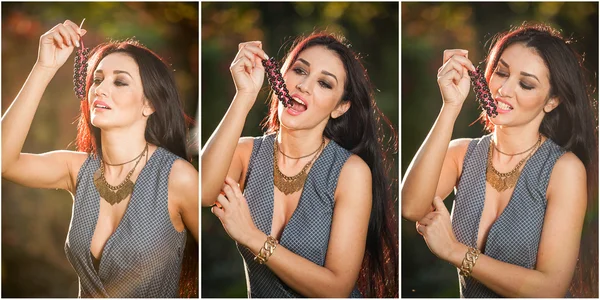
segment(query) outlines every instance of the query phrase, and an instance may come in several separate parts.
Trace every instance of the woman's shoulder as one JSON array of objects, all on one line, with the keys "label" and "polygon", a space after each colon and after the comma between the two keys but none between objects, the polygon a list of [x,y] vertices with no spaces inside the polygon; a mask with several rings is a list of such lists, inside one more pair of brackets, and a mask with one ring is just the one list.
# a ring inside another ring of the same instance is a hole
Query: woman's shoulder
[{"label": "woman's shoulder", "polygon": [[585,164],[572,152],[566,150],[556,161],[552,169],[547,189],[547,199],[549,204],[556,205],[578,205],[584,206],[587,201],[586,192],[587,188],[587,174]]},{"label": "woman's shoulder", "polygon": [[169,177],[169,189],[184,191],[194,187],[197,189],[198,185],[199,173],[193,165],[189,162],[185,160],[181,159],[176,159],[173,163]]},{"label": "woman's shoulder", "polygon": [[[370,194],[372,182],[372,174],[369,166],[362,158],[355,154],[351,154],[342,167],[339,177],[335,194],[337,201],[341,198],[354,198],[352,197],[344,197],[358,194],[362,194],[366,191],[370,191],[366,194]],[[361,201],[363,200],[357,199],[355,201]]]},{"label": "woman's shoulder", "polygon": [[355,154],[351,154],[345,162],[342,167],[340,174],[340,182],[345,183],[351,186],[355,184],[364,184],[366,181],[371,182],[371,176],[372,176],[370,168],[366,162],[359,156]]},{"label": "woman's shoulder", "polygon": [[553,168],[552,173],[553,177],[556,172],[556,177],[560,177],[560,183],[563,179],[565,180],[569,180],[569,178],[581,178],[585,179],[586,173],[586,168],[584,164],[579,157],[572,152],[563,150],[564,152],[556,161]]}]

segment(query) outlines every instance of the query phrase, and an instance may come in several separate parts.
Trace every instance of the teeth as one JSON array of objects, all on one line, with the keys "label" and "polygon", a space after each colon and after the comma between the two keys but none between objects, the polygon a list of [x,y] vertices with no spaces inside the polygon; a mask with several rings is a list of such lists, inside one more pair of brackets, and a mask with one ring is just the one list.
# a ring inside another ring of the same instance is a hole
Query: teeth
[{"label": "teeth", "polygon": [[306,106],[306,104],[301,100],[295,97],[291,98],[293,99],[299,103]]},{"label": "teeth", "polygon": [[505,103],[498,101],[497,100],[497,105],[500,109],[507,110],[512,110],[512,107],[508,105]]},{"label": "teeth", "polygon": [[100,105],[96,105],[97,108],[101,108],[108,109],[108,107],[106,106]]}]

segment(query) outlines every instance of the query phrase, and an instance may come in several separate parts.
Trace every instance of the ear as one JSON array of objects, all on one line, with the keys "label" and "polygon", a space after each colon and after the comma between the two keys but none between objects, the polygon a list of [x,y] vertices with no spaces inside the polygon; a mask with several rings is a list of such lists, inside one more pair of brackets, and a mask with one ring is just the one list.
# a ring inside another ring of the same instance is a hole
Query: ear
[{"label": "ear", "polygon": [[544,107],[543,109],[545,113],[548,113],[555,109],[560,103],[560,99],[557,97],[551,97],[547,102]]},{"label": "ear", "polygon": [[144,105],[142,110],[142,114],[144,117],[148,117],[155,112],[155,111],[151,103],[148,99],[144,97]]},{"label": "ear", "polygon": [[345,113],[350,107],[351,106],[351,102],[348,100],[342,100],[337,106],[331,113],[331,118],[335,119],[339,117]]}]

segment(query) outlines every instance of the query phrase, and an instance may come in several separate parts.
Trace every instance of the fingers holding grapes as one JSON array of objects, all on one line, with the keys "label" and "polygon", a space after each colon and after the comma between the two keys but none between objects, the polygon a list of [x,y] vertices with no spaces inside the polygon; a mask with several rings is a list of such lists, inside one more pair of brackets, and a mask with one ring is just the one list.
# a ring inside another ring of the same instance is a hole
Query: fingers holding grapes
[{"label": "fingers holding grapes", "polygon": [[230,70],[238,93],[249,94],[256,96],[260,90],[264,80],[264,68],[261,60],[268,59],[268,55],[262,50],[262,43],[259,41],[240,43],[238,47],[238,52],[231,65]]},{"label": "fingers holding grapes", "polygon": [[79,47],[80,45],[81,36],[85,35],[86,31],[82,29],[70,20],[66,20],[65,22],[58,24],[41,36],[39,46],[38,57],[36,65],[49,69],[56,70],[64,64],[74,49],[74,47]]},{"label": "fingers holding grapes", "polygon": [[446,105],[460,108],[464,102],[468,94],[470,85],[470,79],[468,71],[475,71],[475,67],[468,58],[468,51],[460,49],[453,49],[451,50],[445,50],[443,57],[443,65],[438,69],[437,80],[444,103]]}]

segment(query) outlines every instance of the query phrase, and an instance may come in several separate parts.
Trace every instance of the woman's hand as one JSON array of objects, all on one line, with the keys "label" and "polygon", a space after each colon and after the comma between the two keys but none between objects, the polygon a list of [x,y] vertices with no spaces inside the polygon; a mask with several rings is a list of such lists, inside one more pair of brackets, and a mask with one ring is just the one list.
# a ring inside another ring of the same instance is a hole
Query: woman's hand
[{"label": "woman's hand", "polygon": [[248,240],[257,233],[258,229],[255,225],[252,220],[247,202],[240,189],[238,183],[228,176],[227,175],[222,190],[223,192],[217,198],[217,204],[220,206],[213,206],[211,210],[220,220],[224,228],[232,239],[245,246],[248,246]]},{"label": "woman's hand", "polygon": [[65,22],[57,25],[41,36],[40,39],[38,55],[36,66],[56,71],[64,64],[73,51],[75,46],[79,47],[81,36],[85,35],[86,31],[82,29],[70,20],[66,20]]},{"label": "woman's hand", "polygon": [[468,58],[468,50],[454,49],[452,50],[445,50],[443,56],[443,66],[439,68],[437,75],[437,81],[440,89],[444,104],[460,109],[468,94],[470,86],[470,77],[468,73],[468,70],[475,71],[475,68],[472,63]]},{"label": "woman's hand", "polygon": [[230,67],[230,71],[232,75],[236,89],[238,94],[252,95],[251,99],[255,99],[261,89],[264,79],[264,74],[265,70],[262,64],[262,59],[268,59],[268,55],[262,50],[262,43],[259,41],[240,43],[238,47],[239,50]]},{"label": "woman's hand", "polygon": [[417,223],[417,230],[424,238],[431,252],[441,259],[448,261],[455,248],[460,245],[453,232],[450,219],[450,214],[444,204],[442,199],[439,197],[435,197],[434,202],[435,211],[432,211],[419,221]]}]

